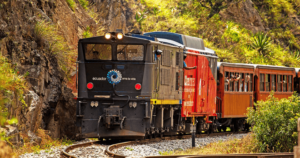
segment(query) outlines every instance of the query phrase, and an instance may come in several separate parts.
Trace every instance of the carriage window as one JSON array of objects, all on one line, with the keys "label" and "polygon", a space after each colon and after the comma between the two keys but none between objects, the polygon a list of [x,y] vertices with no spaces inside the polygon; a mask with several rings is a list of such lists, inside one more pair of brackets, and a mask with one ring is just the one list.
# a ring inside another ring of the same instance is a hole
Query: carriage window
[{"label": "carriage window", "polygon": [[144,46],[142,45],[118,45],[117,48],[117,60],[122,60],[139,61],[143,61],[144,57]]},{"label": "carriage window", "polygon": [[276,75],[271,75],[271,90],[274,91],[276,90]]},{"label": "carriage window", "polygon": [[269,74],[265,74],[265,91],[270,91],[270,75]]},{"label": "carriage window", "polygon": [[224,85],[225,83],[224,90],[227,91],[228,91],[229,79],[229,72],[225,72]]},{"label": "carriage window", "polygon": [[85,59],[88,60],[112,60],[112,48],[110,44],[86,44],[85,47]]},{"label": "carriage window", "polygon": [[244,73],[240,73],[239,76],[239,92],[243,92],[244,82]]},{"label": "carriage window", "polygon": [[288,77],[288,91],[291,92],[292,92],[292,82],[293,84],[292,80],[292,76],[290,74]]},{"label": "carriage window", "polygon": [[246,75],[245,73],[245,81],[244,92],[250,91],[248,90],[249,88],[249,84],[250,76],[248,72]]},{"label": "carriage window", "polygon": [[283,75],[283,83],[282,81],[283,85],[283,92],[287,92],[287,75]]},{"label": "carriage window", "polygon": [[264,76],[265,78],[264,74],[260,74],[260,91],[264,91]]},{"label": "carriage window", "polygon": [[252,88],[253,78],[253,74],[250,74],[249,86],[248,91],[251,92],[252,92]]},{"label": "carriage window", "polygon": [[238,91],[238,83],[239,77],[239,73],[235,73],[233,80],[234,80],[234,91]]},{"label": "carriage window", "polygon": [[282,91],[282,82],[281,75],[277,75],[277,91]]},{"label": "carriage window", "polygon": [[234,91],[234,83],[233,82],[234,74],[232,71],[230,74],[229,81],[229,85],[230,83],[229,87],[229,91]]}]

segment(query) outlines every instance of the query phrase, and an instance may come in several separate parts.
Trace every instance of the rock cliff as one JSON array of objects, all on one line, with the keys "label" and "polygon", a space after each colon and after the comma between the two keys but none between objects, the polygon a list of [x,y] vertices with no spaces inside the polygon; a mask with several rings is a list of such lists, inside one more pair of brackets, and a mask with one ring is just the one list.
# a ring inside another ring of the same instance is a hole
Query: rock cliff
[{"label": "rock cliff", "polygon": [[[96,17],[92,18],[87,10],[82,7],[77,0],[75,0],[76,6],[73,11],[65,0],[0,0],[0,50],[1,54],[9,59],[9,60],[18,70],[20,74],[27,74],[28,90],[24,96],[28,107],[22,107],[15,95],[12,105],[8,106],[10,115],[9,117],[17,117],[19,121],[18,129],[22,132],[35,131],[39,128],[48,130],[51,136],[55,138],[60,138],[66,136],[70,138],[74,138],[76,133],[75,120],[75,105],[74,96],[70,87],[75,91],[74,82],[69,83],[65,73],[59,68],[57,56],[49,50],[50,45],[48,41],[40,41],[35,33],[35,25],[40,21],[45,21],[56,26],[60,33],[75,52],[77,51],[77,42],[82,36],[84,31],[89,27],[92,34],[96,35],[100,27],[102,32],[108,31],[112,31],[118,28],[128,31],[127,26],[133,18],[132,11],[125,6],[129,4],[124,1],[108,1],[90,0],[91,7],[95,9]],[[71,74],[71,80],[75,78],[72,75],[76,74],[74,66],[71,66],[67,73]],[[69,58],[76,59],[76,55]]]}]

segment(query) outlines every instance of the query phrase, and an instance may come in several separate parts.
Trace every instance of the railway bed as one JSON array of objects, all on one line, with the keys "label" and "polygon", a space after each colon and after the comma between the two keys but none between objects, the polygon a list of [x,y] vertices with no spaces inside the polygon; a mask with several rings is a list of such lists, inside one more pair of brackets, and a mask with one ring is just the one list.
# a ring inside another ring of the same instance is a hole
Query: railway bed
[{"label": "railway bed", "polygon": [[[165,137],[159,138],[149,139],[134,141],[130,141],[118,143],[113,142],[109,141],[105,142],[101,141],[97,141],[80,144],[78,144],[70,146],[61,152],[61,157],[75,158],[76,156],[69,153],[72,150],[77,148],[86,147],[94,145],[99,145],[105,143],[106,145],[110,144],[112,145],[107,146],[104,152],[105,156],[110,157],[116,157],[120,158],[127,157],[127,155],[123,155],[115,153],[113,150],[116,149],[126,146],[140,144],[138,145],[149,143],[153,143],[158,142],[164,140],[188,139],[190,139],[192,135],[182,135],[180,136]],[[161,156],[144,156],[148,158],[164,157],[168,158],[187,157],[208,157],[212,158],[221,157],[238,157],[261,158],[266,157],[270,158],[274,157],[279,158],[279,157],[286,158],[291,158],[293,157],[293,153],[258,153],[254,154],[235,154],[213,155],[183,155]],[[202,138],[210,136],[227,136],[237,134],[247,133],[245,132],[225,132],[223,133],[202,134],[198,134],[197,133],[196,138]]]}]

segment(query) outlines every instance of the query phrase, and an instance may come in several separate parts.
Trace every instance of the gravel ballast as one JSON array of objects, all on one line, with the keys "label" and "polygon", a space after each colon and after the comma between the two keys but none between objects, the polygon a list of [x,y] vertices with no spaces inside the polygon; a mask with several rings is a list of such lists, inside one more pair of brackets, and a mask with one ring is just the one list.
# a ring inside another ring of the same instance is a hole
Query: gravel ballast
[{"label": "gravel ballast", "polygon": [[[160,152],[172,151],[177,150],[185,150],[191,148],[191,139],[179,139],[175,140],[162,140],[158,142],[154,142],[143,144],[135,144],[126,146],[113,150],[114,153],[131,157],[157,156],[160,156]],[[108,157],[104,153],[108,145],[91,145],[91,146],[73,149],[68,154],[75,155],[80,158],[89,158],[104,157]],[[28,153],[20,156],[20,158],[55,158],[60,157],[60,152],[68,146],[60,146],[58,147],[54,147],[48,150],[43,150],[38,153]],[[204,146],[210,143],[220,141],[225,141],[231,139],[240,139],[248,134],[233,134],[235,135],[223,136],[216,136],[200,138],[196,138],[196,147]],[[88,140],[80,141],[73,144],[85,143],[92,140]]]},{"label": "gravel ballast", "polygon": [[[191,148],[191,139],[183,139],[179,140],[164,140],[159,142],[151,143],[140,145],[132,145],[126,146],[113,150],[113,152],[119,154],[128,156],[133,157],[154,156],[159,156],[161,151],[162,152],[177,150],[185,150]],[[196,147],[204,146],[209,144],[210,143],[220,141],[225,141],[231,139],[235,139],[233,138],[240,139],[248,134],[234,134],[236,135],[222,136],[217,136],[201,138],[196,138]]]}]

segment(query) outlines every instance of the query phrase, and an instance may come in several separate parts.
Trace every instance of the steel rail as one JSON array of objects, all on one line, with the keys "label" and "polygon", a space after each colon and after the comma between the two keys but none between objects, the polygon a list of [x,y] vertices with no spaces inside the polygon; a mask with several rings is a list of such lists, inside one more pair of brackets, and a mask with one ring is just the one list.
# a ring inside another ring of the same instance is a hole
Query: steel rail
[{"label": "steel rail", "polygon": [[[245,158],[293,158],[294,154],[292,153],[256,153],[252,154],[229,154],[207,155],[180,155],[158,156],[147,156],[144,158],[156,158],[160,157],[169,158],[223,158],[227,157],[240,158],[238,157]],[[135,141],[130,141],[118,143],[111,145],[110,145],[106,148],[105,153],[108,156],[118,158],[124,158],[127,156],[114,153],[113,150],[125,146],[136,144],[143,144],[147,143],[158,142],[162,140],[188,139],[191,138],[191,135],[181,135],[177,136],[165,137],[159,138],[147,139]],[[94,142],[89,142],[85,143],[72,145],[61,151],[61,157],[68,158],[76,158],[76,156],[74,155],[69,154],[68,152],[76,148],[85,147],[93,145],[100,145],[101,141],[92,141]],[[245,132],[225,132],[221,133],[201,134],[196,135],[197,138],[201,138],[211,136],[222,136],[236,134],[247,133]]]}]

